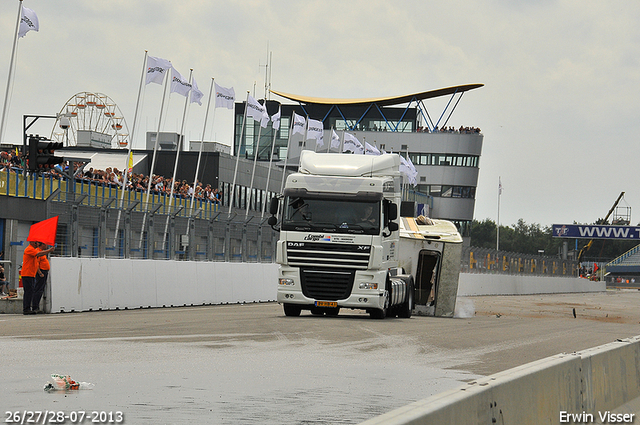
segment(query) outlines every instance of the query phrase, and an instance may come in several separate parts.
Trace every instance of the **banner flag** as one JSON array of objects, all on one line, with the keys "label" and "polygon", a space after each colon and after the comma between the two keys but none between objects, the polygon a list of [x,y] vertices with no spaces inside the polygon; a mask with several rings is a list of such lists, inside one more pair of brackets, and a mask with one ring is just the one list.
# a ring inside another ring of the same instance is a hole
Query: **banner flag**
[{"label": "banner flag", "polygon": [[266,101],[265,99],[264,112],[260,123],[261,127],[266,128],[270,120],[270,117],[267,111],[266,106]]},{"label": "banner flag", "polygon": [[272,128],[277,131],[280,127],[281,117],[281,109],[279,106],[278,112],[272,116],[271,117],[272,124]]},{"label": "banner flag", "polygon": [[183,96],[188,96],[192,86],[176,69],[172,67],[172,76],[171,87],[170,92],[175,92]]},{"label": "banner flag", "polygon": [[230,109],[234,109],[235,96],[235,92],[233,88],[227,88],[219,86],[218,84],[214,82],[215,90],[215,109],[220,107]]},{"label": "banner flag", "polygon": [[400,159],[401,163],[399,169],[401,173],[406,175],[408,180],[413,186],[417,186],[417,177],[418,173],[410,159],[406,159],[400,155]]},{"label": "banner flag", "polygon": [[193,103],[197,103],[201,106],[203,105],[202,104],[201,100],[204,95],[204,93],[200,91],[198,87],[196,82],[195,77],[192,76],[192,84],[191,97],[190,102]]},{"label": "banner flag", "polygon": [[21,18],[19,26],[19,30],[18,35],[20,39],[25,36],[27,32],[33,30],[37,32],[39,31],[39,22],[36,13],[32,10],[23,6],[22,7]]},{"label": "banner flag", "polygon": [[146,84],[152,83],[161,84],[163,83],[165,73],[168,69],[172,67],[171,62],[167,60],[155,57],[148,56],[147,61],[147,67]]},{"label": "banner flag", "polygon": [[297,133],[304,134],[306,123],[306,118],[297,114],[294,111],[294,118],[292,135]]},{"label": "banner flag", "polygon": [[364,148],[360,141],[356,137],[355,135],[344,132],[344,141],[343,152],[351,151],[357,154],[364,154]]},{"label": "banner flag", "polygon": [[341,143],[340,138],[336,132],[332,128],[331,147],[332,148],[339,149]]},{"label": "banner flag", "polygon": [[365,155],[381,155],[381,152],[374,146],[373,146],[367,142],[365,142]]},{"label": "banner flag", "polygon": [[133,169],[133,152],[131,151],[130,150],[129,155],[128,170],[128,174],[131,174]]},{"label": "banner flag", "polygon": [[51,246],[55,245],[55,240],[57,231],[58,221],[58,215],[49,219],[31,225],[28,236],[27,241],[35,241],[44,243]]},{"label": "banner flag", "polygon": [[[314,139],[318,142],[323,139],[323,124],[320,120],[308,119],[307,124],[307,139]],[[325,144],[322,141],[322,145],[318,144],[320,147]]]},{"label": "banner flag", "polygon": [[269,116],[266,111],[266,107],[261,104],[254,98],[250,95],[248,95],[247,106],[247,116],[252,118],[256,121],[260,122],[261,127],[266,127],[269,120]]}]

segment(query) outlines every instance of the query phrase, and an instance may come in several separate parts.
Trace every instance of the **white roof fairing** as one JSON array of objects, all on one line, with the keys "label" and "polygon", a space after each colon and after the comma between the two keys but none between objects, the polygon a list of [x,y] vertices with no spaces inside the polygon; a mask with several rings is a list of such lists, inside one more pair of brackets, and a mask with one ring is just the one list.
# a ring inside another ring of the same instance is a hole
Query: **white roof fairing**
[{"label": "white roof fairing", "polygon": [[396,154],[373,155],[330,153],[318,153],[306,150],[301,152],[300,161],[299,172],[303,174],[308,174],[328,176],[360,177],[373,176],[392,176],[399,175],[400,157]]}]

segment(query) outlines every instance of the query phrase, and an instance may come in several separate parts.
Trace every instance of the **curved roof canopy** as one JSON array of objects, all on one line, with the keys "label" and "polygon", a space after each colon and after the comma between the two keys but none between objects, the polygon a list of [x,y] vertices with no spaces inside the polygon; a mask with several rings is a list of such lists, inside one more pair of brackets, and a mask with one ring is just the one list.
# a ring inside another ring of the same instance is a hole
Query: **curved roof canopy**
[{"label": "curved roof canopy", "polygon": [[271,92],[279,96],[298,102],[309,104],[346,105],[370,104],[374,103],[383,106],[389,106],[407,103],[416,100],[420,100],[461,93],[484,86],[484,84],[469,84],[449,87],[407,95],[377,98],[357,99],[339,99],[321,98],[297,95],[285,93],[273,90]]}]

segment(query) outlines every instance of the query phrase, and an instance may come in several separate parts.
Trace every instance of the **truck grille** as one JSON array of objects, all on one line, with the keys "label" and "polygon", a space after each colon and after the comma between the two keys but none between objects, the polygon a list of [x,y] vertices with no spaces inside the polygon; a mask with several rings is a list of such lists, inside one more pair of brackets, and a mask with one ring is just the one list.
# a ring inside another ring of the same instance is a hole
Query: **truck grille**
[{"label": "truck grille", "polygon": [[300,273],[302,290],[303,294],[307,297],[320,300],[328,300],[333,301],[347,298],[351,293],[355,274],[355,270],[349,271],[338,271],[334,269],[307,269],[303,268]]},{"label": "truck grille", "polygon": [[287,263],[291,266],[297,267],[324,268],[334,268],[354,270],[364,270],[368,268],[371,246],[367,245],[345,244],[310,242],[287,242]]}]

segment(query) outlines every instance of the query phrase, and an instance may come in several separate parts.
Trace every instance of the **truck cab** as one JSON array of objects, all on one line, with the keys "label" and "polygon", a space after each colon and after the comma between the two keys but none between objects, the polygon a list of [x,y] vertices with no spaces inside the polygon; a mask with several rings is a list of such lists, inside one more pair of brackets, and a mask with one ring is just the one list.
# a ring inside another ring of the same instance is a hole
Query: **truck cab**
[{"label": "truck cab", "polygon": [[302,310],[310,310],[312,314],[337,315],[341,308],[364,309],[377,319],[392,315],[410,318],[413,307],[413,283],[410,276],[402,276],[398,270],[399,242],[398,208],[401,198],[401,176],[399,170],[399,155],[387,154],[378,156],[323,153],[302,151],[299,171],[287,177],[280,204],[271,206],[272,213],[281,210],[280,237],[277,246],[276,261],[280,264],[277,295],[277,301],[282,304],[286,316],[298,316]]}]

